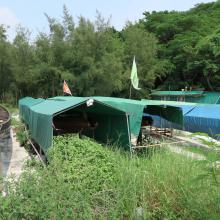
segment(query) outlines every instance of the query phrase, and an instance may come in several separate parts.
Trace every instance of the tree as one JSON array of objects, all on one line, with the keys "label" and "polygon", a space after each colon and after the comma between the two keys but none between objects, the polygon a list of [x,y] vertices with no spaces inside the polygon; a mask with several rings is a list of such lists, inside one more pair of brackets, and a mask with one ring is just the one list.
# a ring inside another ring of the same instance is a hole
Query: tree
[{"label": "tree", "polygon": [[118,36],[109,25],[108,22],[106,23],[99,14],[94,24],[82,17],[80,17],[78,27],[75,28],[74,35],[74,39],[72,43],[74,54],[74,73],[77,79],[76,87],[79,95],[85,96],[92,95],[103,95],[110,96],[114,93],[118,93],[121,89],[123,85],[121,80],[122,70],[122,63],[123,49],[121,45],[121,42]]},{"label": "tree", "polygon": [[[188,11],[184,12],[171,11],[155,12],[150,13],[145,11],[144,15],[145,17],[139,23],[148,31],[155,34],[159,41],[158,62],[165,61],[168,65],[163,66],[165,73],[161,80],[156,79],[156,87],[164,89],[180,89],[186,86],[204,87],[209,90],[216,89],[211,87],[213,83],[209,80],[214,76],[209,74],[204,74],[205,69],[212,69],[213,73],[216,67],[212,65],[210,66],[211,62],[207,61],[200,55],[201,53],[199,44],[209,35],[214,32],[219,25],[219,20],[220,6],[219,1],[209,3],[196,5],[196,6]],[[203,82],[204,79],[206,83]]]},{"label": "tree", "polygon": [[37,76],[35,74],[32,70],[32,69],[34,65],[34,49],[32,45],[30,45],[30,40],[29,38],[30,34],[29,30],[26,29],[22,27],[18,27],[16,36],[13,42],[13,49],[12,53],[13,57],[12,67],[14,80],[16,85],[16,96],[18,97],[36,95],[35,91],[37,91],[33,88],[37,87],[36,81],[35,80]]},{"label": "tree", "polygon": [[12,77],[11,61],[13,61],[10,52],[11,54],[11,46],[9,42],[7,41],[6,28],[2,25],[0,25],[0,99],[3,101],[5,101],[7,97],[6,96],[9,91],[11,83]]},{"label": "tree", "polygon": [[218,30],[204,38],[199,41],[195,49],[196,49],[196,57],[194,61],[191,65],[193,69],[197,69],[199,68],[201,72],[200,77],[201,82],[206,89],[212,91],[216,90],[220,90],[220,82],[219,84],[220,76],[220,29],[218,29]]},{"label": "tree", "polygon": [[[138,98],[142,97],[146,97],[149,93],[150,89],[154,88],[154,83],[156,78],[160,73],[160,71],[155,71],[154,65],[156,65],[157,45],[157,41],[153,34],[150,34],[140,27],[136,25],[133,25],[129,23],[122,32],[122,36],[124,40],[124,81],[129,82],[131,69],[133,58],[135,55],[138,71],[138,76],[140,80],[140,87],[142,88],[139,92],[137,91],[135,92],[133,97]],[[130,83],[127,83],[125,92],[128,94],[126,95],[128,98]]]}]

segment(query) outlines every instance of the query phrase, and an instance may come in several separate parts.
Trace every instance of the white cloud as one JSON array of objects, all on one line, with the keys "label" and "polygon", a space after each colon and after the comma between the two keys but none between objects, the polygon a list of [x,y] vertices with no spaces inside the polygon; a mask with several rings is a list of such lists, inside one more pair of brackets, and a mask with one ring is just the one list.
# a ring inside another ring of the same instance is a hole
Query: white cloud
[{"label": "white cloud", "polygon": [[11,10],[5,7],[0,7],[0,24],[2,24],[6,26],[15,26],[19,24],[20,22],[16,16],[15,16]]},{"label": "white cloud", "polygon": [[0,5],[0,25],[3,25],[5,27],[10,27],[8,28],[7,29],[7,33],[10,41],[11,40],[14,38],[15,34],[16,27],[21,23],[19,20],[10,9],[6,7],[1,7]]}]

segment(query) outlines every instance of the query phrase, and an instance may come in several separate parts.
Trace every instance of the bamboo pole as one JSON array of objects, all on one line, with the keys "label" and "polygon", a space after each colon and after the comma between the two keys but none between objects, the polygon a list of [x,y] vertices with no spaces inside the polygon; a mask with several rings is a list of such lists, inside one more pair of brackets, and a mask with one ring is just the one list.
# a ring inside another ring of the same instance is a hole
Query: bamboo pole
[{"label": "bamboo pole", "polygon": [[41,152],[39,155],[39,153],[30,139],[28,137],[28,141],[31,145],[36,153],[38,157],[42,163],[44,166],[45,164],[45,163],[42,158],[41,156]]},{"label": "bamboo pole", "polygon": [[[40,155],[37,149],[35,147],[33,143],[29,137],[27,137],[28,141],[28,142],[32,147],[36,153],[39,159],[42,163],[44,166],[45,164],[45,163],[42,158],[41,155],[42,157],[41,150],[41,146],[40,149]],[[27,133],[27,129],[25,125],[25,130]]]},{"label": "bamboo pole", "polygon": [[167,142],[158,144],[154,144],[145,146],[138,146],[132,147],[132,149],[136,149],[147,148],[156,146],[169,145],[180,143],[184,143],[186,141],[177,141],[175,142]]}]

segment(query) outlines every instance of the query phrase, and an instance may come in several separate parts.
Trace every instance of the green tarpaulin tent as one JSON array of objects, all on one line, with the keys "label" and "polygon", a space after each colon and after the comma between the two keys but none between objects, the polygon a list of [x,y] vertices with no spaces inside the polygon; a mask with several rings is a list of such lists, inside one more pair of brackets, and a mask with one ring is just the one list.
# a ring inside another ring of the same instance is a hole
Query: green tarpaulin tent
[{"label": "green tarpaulin tent", "polygon": [[28,125],[29,125],[30,117],[30,107],[40,103],[46,100],[41,98],[36,99],[31,97],[26,97],[19,100],[19,110],[21,119]]},{"label": "green tarpaulin tent", "polygon": [[152,101],[142,101],[118,98],[104,97],[72,97],[70,96],[66,97],[60,96],[41,101],[39,104],[32,105],[27,106],[31,99],[26,98],[19,101],[19,107],[21,116],[25,115],[23,110],[26,105],[29,109],[28,117],[25,117],[25,122],[29,127],[32,139],[34,139],[43,149],[46,152],[49,147],[52,146],[53,128],[53,119],[64,112],[75,113],[85,112],[95,118],[99,125],[93,134],[88,131],[85,134],[90,137],[93,137],[97,140],[106,143],[112,143],[117,142],[118,145],[128,149],[131,147],[131,140],[133,137],[137,138],[140,131],[143,113],[155,114],[160,116],[175,123],[182,124],[183,118],[181,109],[177,107],[165,105],[164,104]]},{"label": "green tarpaulin tent", "polygon": [[[95,132],[95,139],[102,142],[107,142],[112,143],[117,141],[126,148],[129,148],[130,144],[130,134],[128,124],[128,117],[126,113],[109,105],[102,103],[97,100],[93,100],[89,105],[87,102],[92,100],[89,98],[74,97],[76,98],[69,100],[57,100],[49,99],[42,102],[37,105],[30,107],[30,115],[28,123],[32,139],[36,141],[43,149],[46,152],[49,147],[52,146],[53,128],[53,118],[60,114],[64,112],[73,112],[78,113],[83,111],[91,115],[95,118],[99,125]],[[87,133],[86,136],[93,136],[92,132],[91,134]]]}]

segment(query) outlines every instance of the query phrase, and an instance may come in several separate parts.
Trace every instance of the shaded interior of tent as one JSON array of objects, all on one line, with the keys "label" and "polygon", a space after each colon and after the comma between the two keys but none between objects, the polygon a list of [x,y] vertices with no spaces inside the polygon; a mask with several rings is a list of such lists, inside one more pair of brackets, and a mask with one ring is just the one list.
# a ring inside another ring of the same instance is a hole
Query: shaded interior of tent
[{"label": "shaded interior of tent", "polygon": [[44,152],[47,152],[48,148],[52,146],[52,139],[54,135],[60,135],[72,133],[78,133],[93,138],[102,143],[113,144],[115,143],[125,149],[129,150],[131,146],[131,137],[133,136],[137,137],[140,132],[143,114],[145,112],[153,115],[157,115],[180,125],[182,125],[183,119],[181,108],[162,104],[162,103],[145,102],[134,100],[104,97],[56,97],[44,100],[45,99],[34,99],[30,97],[26,97],[19,101],[19,109],[21,118],[28,128],[32,139],[41,147]]},{"label": "shaded interior of tent", "polygon": [[126,113],[122,111],[95,101],[90,100],[91,106],[90,106],[85,102],[69,110],[56,113],[53,118],[53,135],[60,135],[72,133],[77,133],[81,136],[84,135],[94,139],[100,142],[105,143],[113,144],[118,142],[122,146],[127,146],[129,142],[129,137],[128,124],[127,126],[128,121]]}]

